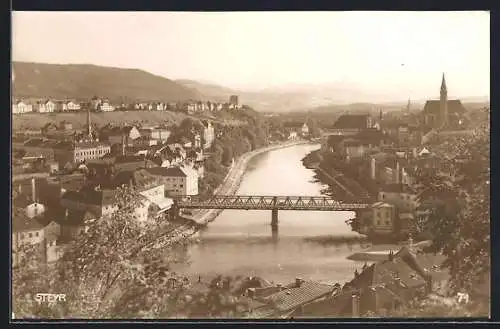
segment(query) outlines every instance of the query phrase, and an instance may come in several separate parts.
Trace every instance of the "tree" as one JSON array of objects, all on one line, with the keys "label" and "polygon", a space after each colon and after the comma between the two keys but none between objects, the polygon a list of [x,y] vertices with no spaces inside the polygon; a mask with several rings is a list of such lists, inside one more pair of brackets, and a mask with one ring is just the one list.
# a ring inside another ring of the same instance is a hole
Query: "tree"
[{"label": "tree", "polygon": [[461,290],[469,291],[489,273],[491,268],[490,259],[490,195],[489,184],[490,180],[489,155],[489,122],[486,122],[475,130],[472,138],[464,138],[460,137],[440,145],[440,152],[453,156],[453,165],[448,176],[440,176],[436,174],[421,175],[419,179],[422,187],[427,187],[422,195],[423,201],[429,200],[435,203],[430,216],[428,218],[430,230],[433,234],[431,250],[442,253],[447,257],[443,265],[449,269],[451,277],[451,285],[456,291]]},{"label": "tree", "polygon": [[[14,270],[14,296],[15,316],[48,316],[39,309],[33,308],[30,301],[23,297],[25,291],[66,293],[67,302],[63,317],[92,318],[110,318],[125,314],[132,317],[137,316],[137,312],[131,312],[135,306],[141,307],[142,292],[153,293],[154,300],[160,300],[162,295],[168,290],[167,281],[185,282],[185,278],[172,272],[171,265],[180,261],[178,251],[179,247],[185,246],[188,242],[187,236],[180,227],[150,213],[147,220],[142,222],[136,218],[135,211],[143,202],[138,194],[128,187],[118,189],[116,205],[118,209],[113,215],[87,222],[85,231],[69,244],[64,256],[53,265],[48,265],[41,263],[31,267],[20,267]],[[36,280],[28,278],[37,272]],[[136,295],[130,297],[130,291],[136,291]]]}]

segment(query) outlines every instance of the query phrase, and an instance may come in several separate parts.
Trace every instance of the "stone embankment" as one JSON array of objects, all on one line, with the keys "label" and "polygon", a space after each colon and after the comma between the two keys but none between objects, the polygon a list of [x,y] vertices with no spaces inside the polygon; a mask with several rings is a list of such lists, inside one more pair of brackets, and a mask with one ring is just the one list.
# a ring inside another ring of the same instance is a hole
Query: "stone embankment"
[{"label": "stone embankment", "polygon": [[[227,195],[234,194],[237,190],[248,164],[252,158],[260,154],[282,148],[305,144],[310,144],[311,142],[304,140],[294,140],[267,146],[247,153],[243,155],[234,162],[231,167],[223,182],[216,190],[215,195]],[[216,218],[222,210],[218,209],[210,209],[208,210],[201,210],[193,214],[193,216],[187,216],[183,215],[189,222],[179,228],[179,236],[180,238],[194,235],[203,227]]]}]

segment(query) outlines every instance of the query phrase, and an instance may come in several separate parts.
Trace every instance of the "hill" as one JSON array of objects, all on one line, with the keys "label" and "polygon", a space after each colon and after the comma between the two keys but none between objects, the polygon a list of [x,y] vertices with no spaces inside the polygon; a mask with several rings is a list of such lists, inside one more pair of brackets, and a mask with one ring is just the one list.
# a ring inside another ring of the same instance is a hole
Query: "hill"
[{"label": "hill", "polygon": [[[112,112],[92,113],[91,118],[92,122],[101,127],[109,123],[117,125],[124,124],[140,123],[145,125],[154,124],[178,125],[184,119],[188,117],[199,119],[207,119],[227,125],[240,125],[245,123],[233,117],[219,118],[200,116],[191,116],[181,112],[173,112],[167,111],[163,112],[157,111],[129,111],[125,112],[119,111]],[[12,128],[15,132],[27,129],[39,129],[48,123],[53,123],[58,124],[62,121],[66,121],[71,123],[75,129],[81,129],[85,126],[87,113],[59,113],[47,114],[31,113],[14,116],[12,118]]]},{"label": "hill", "polygon": [[202,95],[197,91],[163,77],[157,76],[141,70],[117,68],[83,64],[69,64],[65,65],[18,62],[14,62],[13,67],[15,74],[15,79],[13,83],[13,97],[39,98],[46,97],[58,99],[63,99],[67,98],[80,100],[89,99],[95,96],[106,97],[112,102],[141,101],[165,101],[202,100]]},{"label": "hill", "polygon": [[197,90],[204,98],[209,100],[223,102],[228,102],[230,95],[239,95],[242,93],[233,89],[210,83],[205,83],[197,81],[185,79],[179,79],[174,81],[180,84],[191,89]]}]

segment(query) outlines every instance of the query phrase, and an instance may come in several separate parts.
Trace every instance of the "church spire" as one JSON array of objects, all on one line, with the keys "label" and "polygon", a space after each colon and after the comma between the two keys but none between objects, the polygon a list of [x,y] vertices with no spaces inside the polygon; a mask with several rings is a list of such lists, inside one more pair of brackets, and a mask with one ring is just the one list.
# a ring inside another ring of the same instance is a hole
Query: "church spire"
[{"label": "church spire", "polygon": [[447,124],[448,116],[448,99],[446,82],[444,72],[442,76],[442,81],[440,93],[440,119],[442,127],[443,127]]},{"label": "church spire", "polygon": [[442,78],[441,91],[442,95],[443,93],[447,93],[447,88],[446,84],[445,75],[443,71]]},{"label": "church spire", "polygon": [[411,108],[411,100],[409,96],[407,106],[407,111],[410,112]]}]

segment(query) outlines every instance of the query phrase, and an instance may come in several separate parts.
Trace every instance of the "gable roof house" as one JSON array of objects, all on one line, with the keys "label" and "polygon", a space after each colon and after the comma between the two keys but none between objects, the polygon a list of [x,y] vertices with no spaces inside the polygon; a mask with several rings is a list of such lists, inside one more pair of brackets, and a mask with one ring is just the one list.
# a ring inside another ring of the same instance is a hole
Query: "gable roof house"
[{"label": "gable roof house", "polygon": [[307,281],[297,278],[294,283],[288,285],[282,288],[277,287],[278,291],[262,298],[256,298],[257,301],[265,303],[266,307],[262,307],[256,312],[263,317],[274,318],[280,317],[283,318],[290,317],[292,314],[299,315],[303,314],[303,310],[308,304],[322,299],[331,297],[333,293],[337,290],[337,286],[320,283],[315,281]]},{"label": "gable roof house", "polygon": [[[346,289],[355,291],[360,297],[360,313],[365,314],[370,311],[379,313],[381,309],[393,310],[419,296],[423,296],[431,292],[437,287],[434,283],[441,282],[447,278],[447,272],[440,269],[439,265],[444,259],[443,255],[425,254],[414,251],[412,247],[402,247],[395,255],[391,252],[386,260],[368,266],[360,273],[355,272],[355,277],[343,287]],[[343,312],[349,314],[352,310],[348,303]]]},{"label": "gable roof house", "polygon": [[357,115],[350,114],[346,114],[339,117],[330,130],[328,128],[329,134],[348,135],[353,135],[365,129],[372,128],[373,124],[373,120],[370,114],[355,114]]}]

